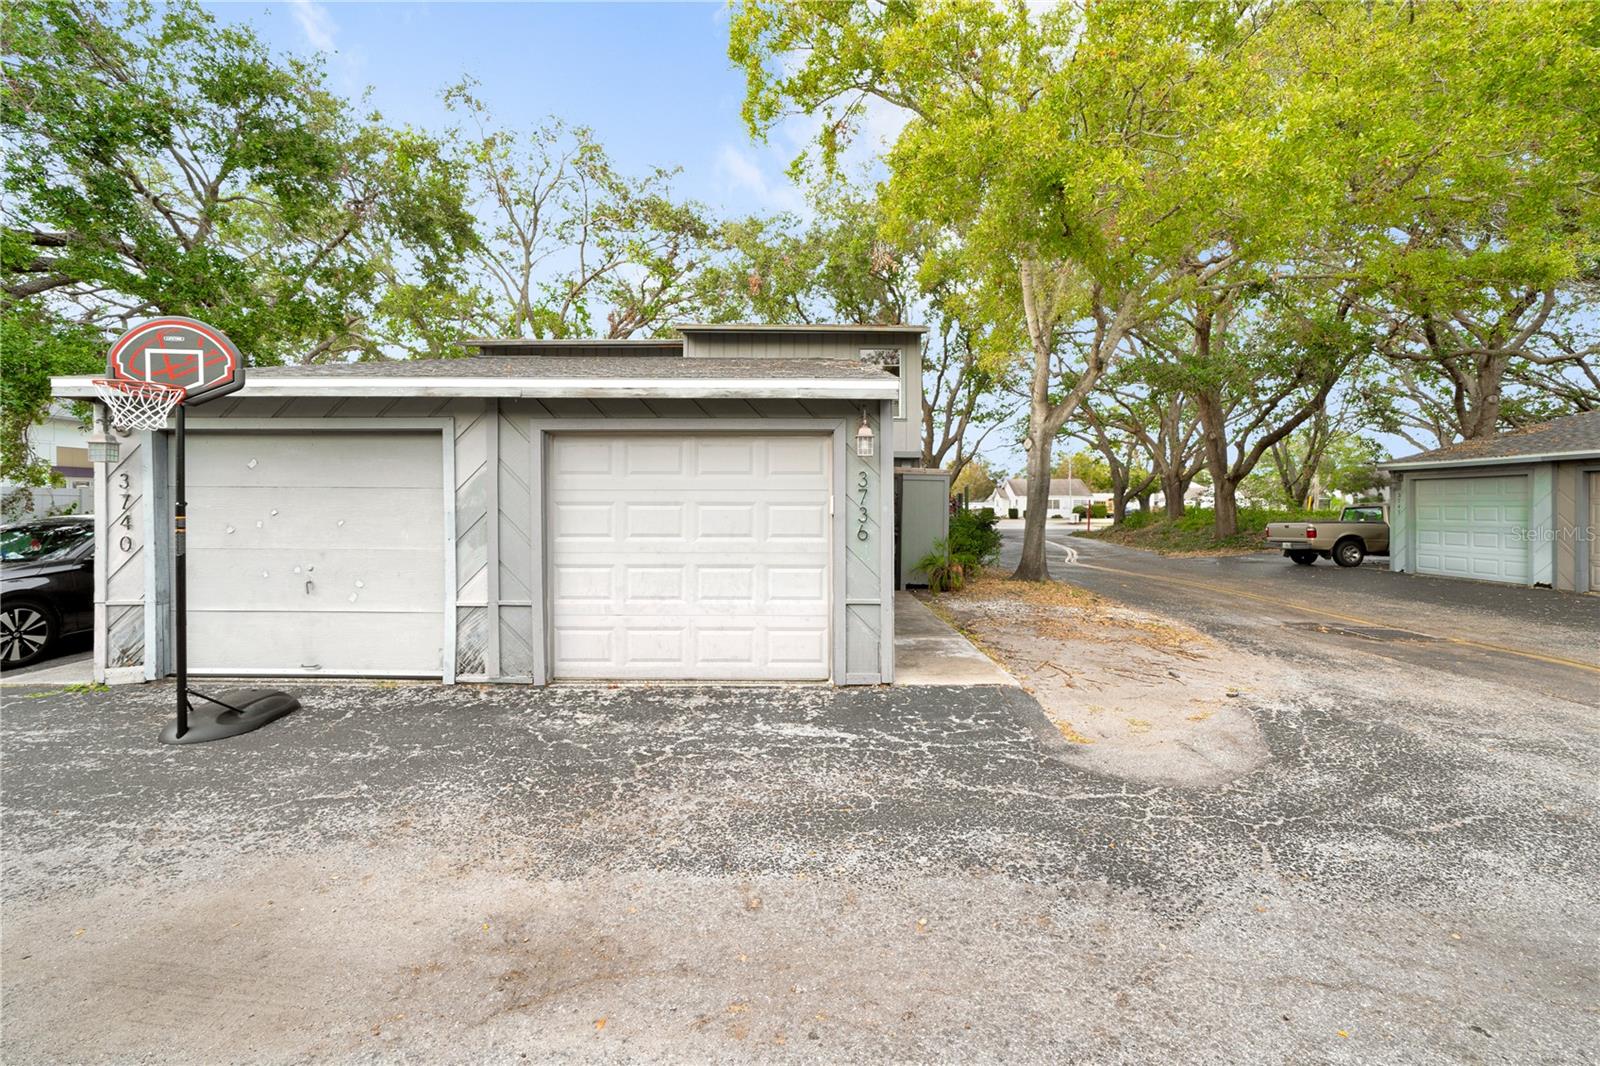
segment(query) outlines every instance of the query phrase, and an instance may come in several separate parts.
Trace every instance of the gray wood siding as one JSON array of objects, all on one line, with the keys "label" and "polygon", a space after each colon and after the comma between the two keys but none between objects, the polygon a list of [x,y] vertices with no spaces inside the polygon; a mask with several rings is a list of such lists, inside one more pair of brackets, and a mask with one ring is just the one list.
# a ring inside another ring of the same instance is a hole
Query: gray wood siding
[{"label": "gray wood siding", "polygon": [[1586,530],[1587,516],[1578,514],[1579,480],[1584,477],[1583,468],[1594,464],[1579,461],[1553,464],[1554,528],[1553,544],[1554,588],[1570,591],[1589,591],[1578,586],[1578,551],[1588,551],[1588,545],[1582,538]]},{"label": "gray wood siding", "polygon": [[901,417],[893,420],[893,447],[897,455],[921,455],[921,429],[923,394],[921,384],[921,338],[914,334],[895,336],[870,332],[782,333],[754,332],[693,333],[687,336],[684,353],[688,358],[731,357],[752,359],[769,358],[795,358],[857,360],[863,348],[897,347],[901,349],[901,373],[908,384],[908,400]]},{"label": "gray wood siding", "polygon": [[108,524],[105,557],[105,602],[106,632],[104,663],[108,670],[141,667],[147,658],[146,587],[150,560],[145,549],[156,533],[157,517],[148,495],[153,476],[152,457],[147,434],[139,433],[120,439],[119,460],[108,470]]}]

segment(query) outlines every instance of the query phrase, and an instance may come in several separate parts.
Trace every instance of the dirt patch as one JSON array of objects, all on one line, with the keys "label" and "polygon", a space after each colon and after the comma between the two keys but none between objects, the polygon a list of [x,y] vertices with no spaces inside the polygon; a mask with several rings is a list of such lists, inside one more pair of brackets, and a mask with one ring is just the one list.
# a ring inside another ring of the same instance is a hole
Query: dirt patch
[{"label": "dirt patch", "polygon": [[1071,747],[1071,758],[1097,770],[1143,782],[1208,787],[1228,782],[1264,763],[1269,755],[1249,707],[1268,692],[1265,669],[1188,627],[1060,582],[1018,582],[985,575],[959,592],[934,598],[932,608],[1021,681]]}]

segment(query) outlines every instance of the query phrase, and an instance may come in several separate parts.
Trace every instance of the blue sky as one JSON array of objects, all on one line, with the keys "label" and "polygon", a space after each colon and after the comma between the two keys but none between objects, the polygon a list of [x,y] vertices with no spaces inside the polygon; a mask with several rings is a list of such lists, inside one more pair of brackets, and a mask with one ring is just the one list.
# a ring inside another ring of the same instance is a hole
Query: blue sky
[{"label": "blue sky", "polygon": [[273,48],[302,55],[325,54],[331,87],[352,99],[371,89],[371,102],[391,121],[441,130],[449,121],[438,92],[468,73],[482,82],[479,93],[503,124],[524,128],[549,115],[592,127],[615,160],[629,173],[653,166],[682,167],[678,190],[728,215],[796,208],[802,197],[783,174],[806,132],[799,122],[775,133],[770,145],[753,144],[739,117],[744,78],[727,60],[727,9],[719,3],[328,3],[312,0],[208,5],[221,20],[250,23]]}]

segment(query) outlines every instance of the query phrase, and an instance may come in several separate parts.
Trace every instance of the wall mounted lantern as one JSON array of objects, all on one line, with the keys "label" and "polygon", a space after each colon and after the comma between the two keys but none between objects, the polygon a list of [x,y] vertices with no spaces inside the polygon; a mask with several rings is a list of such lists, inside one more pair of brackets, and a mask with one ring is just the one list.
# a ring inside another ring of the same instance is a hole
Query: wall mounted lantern
[{"label": "wall mounted lantern", "polygon": [[874,453],[873,430],[869,424],[866,409],[863,407],[860,424],[855,435],[855,442],[856,454],[860,457],[871,457]]},{"label": "wall mounted lantern", "polygon": [[91,463],[116,463],[120,456],[120,446],[116,439],[103,431],[101,431],[87,438],[86,443],[88,453]]}]

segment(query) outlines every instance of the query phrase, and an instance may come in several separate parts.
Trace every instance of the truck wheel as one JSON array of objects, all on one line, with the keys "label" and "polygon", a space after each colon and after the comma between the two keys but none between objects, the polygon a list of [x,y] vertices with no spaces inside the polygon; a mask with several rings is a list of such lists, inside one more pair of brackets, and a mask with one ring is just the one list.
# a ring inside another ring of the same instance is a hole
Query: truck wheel
[{"label": "truck wheel", "polygon": [[1348,568],[1360,566],[1366,554],[1363,544],[1359,540],[1352,538],[1339,542],[1333,550],[1333,559],[1337,565]]},{"label": "truck wheel", "polygon": [[1316,551],[1302,550],[1285,553],[1296,563],[1303,566],[1309,566],[1314,564],[1317,558]]}]

